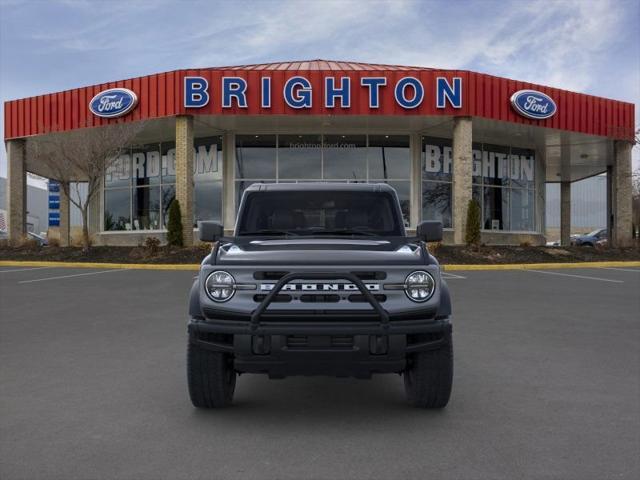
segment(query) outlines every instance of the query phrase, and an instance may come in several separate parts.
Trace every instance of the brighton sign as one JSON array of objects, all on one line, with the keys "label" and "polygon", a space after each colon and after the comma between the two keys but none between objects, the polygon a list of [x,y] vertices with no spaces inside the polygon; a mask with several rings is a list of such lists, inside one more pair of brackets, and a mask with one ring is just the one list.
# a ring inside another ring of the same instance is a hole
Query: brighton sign
[{"label": "brighton sign", "polygon": [[[387,86],[392,90],[396,104],[405,109],[415,109],[423,103],[426,95],[423,83],[417,78],[410,76],[401,77],[392,84],[386,77],[361,77],[355,86],[350,77],[338,77],[328,76],[323,79],[323,106],[330,109],[335,108],[347,109],[351,107],[351,95],[359,95],[362,90],[367,94],[369,108],[374,109],[380,108],[383,91]],[[273,92],[271,77],[261,77],[258,85],[260,106],[267,109],[272,107],[272,101],[276,94],[280,100],[293,109],[311,109],[313,105],[313,87],[311,81],[303,76],[294,76],[285,81],[281,92]],[[219,101],[222,108],[247,108],[249,84],[245,78],[224,76],[221,80]],[[455,108],[462,108],[463,84],[461,77],[447,78],[438,76],[435,83],[435,92],[436,107],[444,109],[448,106]],[[201,108],[209,104],[212,94],[208,80],[200,76],[186,76],[184,80],[184,89],[183,106],[190,109]]]},{"label": "brighton sign", "polygon": [[511,103],[514,109],[522,116],[527,118],[540,120],[547,119],[555,115],[557,108],[556,104],[551,97],[541,92],[533,90],[520,90],[511,95]]},{"label": "brighton sign", "polygon": [[89,103],[89,108],[94,115],[104,118],[114,118],[124,116],[136,107],[138,100],[137,95],[131,90],[123,88],[112,88],[101,92],[94,96]]}]

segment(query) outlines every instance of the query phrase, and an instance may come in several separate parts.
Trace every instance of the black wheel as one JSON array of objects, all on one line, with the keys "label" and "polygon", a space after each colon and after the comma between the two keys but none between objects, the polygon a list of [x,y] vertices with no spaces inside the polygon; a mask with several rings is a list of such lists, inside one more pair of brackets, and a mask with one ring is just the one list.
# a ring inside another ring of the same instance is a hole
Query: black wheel
[{"label": "black wheel", "polygon": [[408,360],[408,365],[404,373],[405,390],[408,402],[415,407],[436,409],[445,407],[449,400],[452,388],[453,372],[453,351],[451,335],[445,334],[444,343],[438,349],[412,354]]},{"label": "black wheel", "polygon": [[187,354],[187,373],[189,393],[192,404],[196,407],[203,408],[221,408],[231,404],[236,384],[236,373],[233,368],[233,360],[231,356],[223,353],[210,351],[189,343]]}]

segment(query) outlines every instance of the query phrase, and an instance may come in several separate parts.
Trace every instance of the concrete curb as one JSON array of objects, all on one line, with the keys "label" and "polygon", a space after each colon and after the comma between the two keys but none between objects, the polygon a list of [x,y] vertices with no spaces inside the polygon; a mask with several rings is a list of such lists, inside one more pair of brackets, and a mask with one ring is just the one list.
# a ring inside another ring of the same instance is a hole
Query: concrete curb
[{"label": "concrete curb", "polygon": [[[469,265],[459,264],[442,265],[443,271],[479,271],[502,270],[547,269],[562,269],[616,267],[640,267],[640,261],[608,261],[606,262],[548,263],[508,264],[473,264]],[[199,264],[144,264],[122,263],[77,262],[43,261],[0,261],[0,267],[46,267],[79,268],[124,269],[149,270],[162,270],[195,271],[199,270]]]},{"label": "concrete curb", "polygon": [[640,261],[607,261],[603,262],[586,262],[564,263],[538,263],[516,264],[478,264],[466,265],[460,264],[442,265],[442,270],[447,271],[479,271],[502,270],[548,269],[563,269],[617,267],[640,267]]},{"label": "concrete curb", "polygon": [[114,269],[158,270],[183,270],[198,271],[201,264],[145,264],[123,263],[78,262],[46,261],[0,261],[0,267],[6,266],[17,267],[49,267],[72,268],[91,268]]}]

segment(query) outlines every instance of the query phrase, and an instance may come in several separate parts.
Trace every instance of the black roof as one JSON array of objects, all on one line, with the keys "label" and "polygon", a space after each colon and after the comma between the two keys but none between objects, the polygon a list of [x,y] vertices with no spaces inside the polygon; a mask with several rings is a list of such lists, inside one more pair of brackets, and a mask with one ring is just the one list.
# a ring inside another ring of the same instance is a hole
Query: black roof
[{"label": "black roof", "polygon": [[383,183],[363,183],[329,182],[310,182],[306,183],[255,183],[249,186],[245,191],[332,191],[385,192],[396,192],[393,188],[387,184]]}]

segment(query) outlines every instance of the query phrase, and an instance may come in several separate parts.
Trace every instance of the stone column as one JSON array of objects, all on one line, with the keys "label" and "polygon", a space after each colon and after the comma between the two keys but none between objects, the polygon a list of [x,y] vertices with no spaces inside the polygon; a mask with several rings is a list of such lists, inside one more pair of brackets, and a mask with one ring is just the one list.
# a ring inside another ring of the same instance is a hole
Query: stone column
[{"label": "stone column", "polygon": [[60,181],[60,206],[59,208],[60,212],[59,235],[60,246],[65,247],[70,246],[70,203],[69,196],[65,192],[65,188],[69,189],[71,187],[68,183],[64,186]]},{"label": "stone column", "polygon": [[632,243],[632,157],[631,153],[632,149],[632,143],[618,140],[615,144],[615,155],[612,180],[611,186],[612,186],[613,219],[611,245],[618,247],[629,247]]},{"label": "stone column", "polygon": [[422,188],[422,138],[420,134],[412,134],[410,138],[411,169],[410,199],[410,228],[415,230],[422,217],[422,198],[421,194]]},{"label": "stone column", "polygon": [[571,224],[571,181],[564,181],[560,183],[560,244],[563,246],[570,246]]},{"label": "stone column", "polygon": [[9,239],[10,243],[16,244],[22,241],[26,234],[26,205],[27,201],[26,188],[25,147],[25,141],[21,139],[16,140],[10,140],[6,142],[7,152],[7,196],[6,201],[7,219],[6,217]]},{"label": "stone column", "polygon": [[236,214],[235,195],[236,197],[235,186],[235,134],[231,133],[227,133],[223,135],[223,147],[222,145],[223,161],[222,172],[223,176],[222,189],[223,193],[222,212],[222,219],[224,230],[226,235],[232,235],[235,226]]},{"label": "stone column", "polygon": [[193,246],[194,198],[193,169],[194,163],[194,139],[193,116],[178,116],[176,119],[176,156],[175,160],[176,168],[176,198],[179,202],[182,216],[183,242],[185,246]]},{"label": "stone column", "polygon": [[453,169],[453,217],[454,239],[455,244],[464,244],[467,216],[468,204],[472,197],[472,121],[470,117],[457,117],[454,119],[453,136],[453,149],[452,153]]}]

